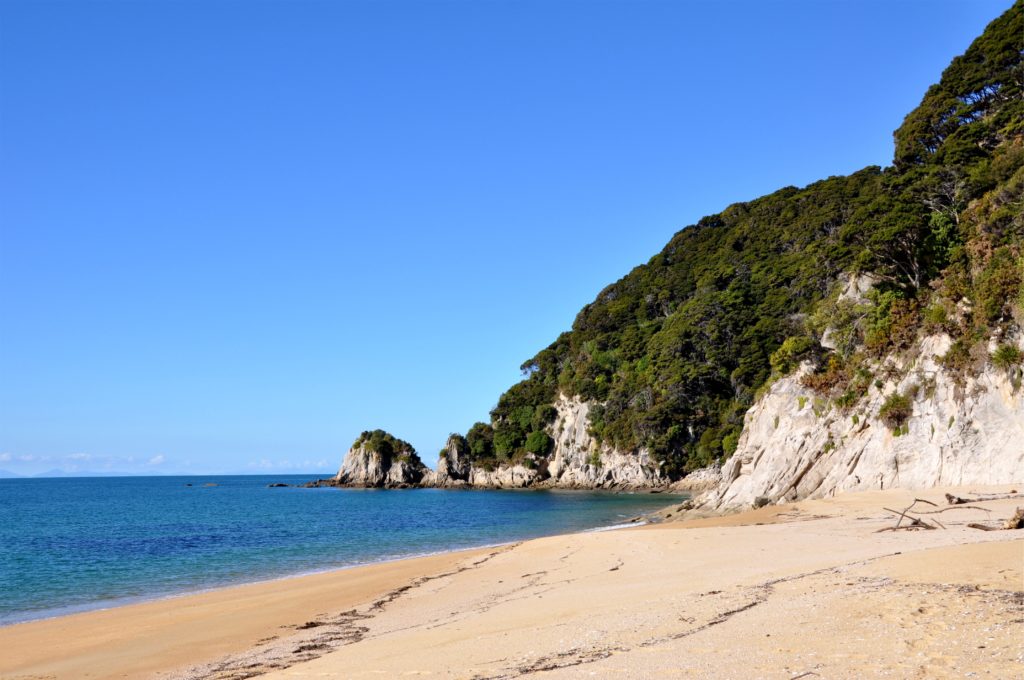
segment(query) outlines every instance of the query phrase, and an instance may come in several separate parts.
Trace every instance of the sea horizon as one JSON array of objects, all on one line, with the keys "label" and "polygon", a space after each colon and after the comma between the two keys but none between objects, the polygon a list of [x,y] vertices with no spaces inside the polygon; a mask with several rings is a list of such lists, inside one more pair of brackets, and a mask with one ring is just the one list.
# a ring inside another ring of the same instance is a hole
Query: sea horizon
[{"label": "sea horizon", "polygon": [[[105,471],[96,471],[66,472],[50,471],[41,473],[23,474],[14,473],[4,470],[0,470],[0,480],[66,479],[89,479],[133,477],[138,478],[203,477],[216,476],[255,477],[267,477],[275,475],[264,472],[212,472],[190,473],[185,472],[149,473]],[[288,477],[308,476],[317,479],[334,476],[335,472],[325,471],[323,472],[295,472],[281,473],[277,476]]]}]

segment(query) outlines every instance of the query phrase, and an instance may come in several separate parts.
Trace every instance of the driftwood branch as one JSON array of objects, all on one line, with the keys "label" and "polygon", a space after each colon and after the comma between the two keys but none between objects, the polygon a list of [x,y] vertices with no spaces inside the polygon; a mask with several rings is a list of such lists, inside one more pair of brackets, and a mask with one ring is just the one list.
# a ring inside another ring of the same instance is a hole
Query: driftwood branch
[{"label": "driftwood branch", "polygon": [[979,497],[975,498],[961,498],[950,494],[946,494],[947,501],[952,505],[956,504],[976,502],[983,502],[1009,499],[1024,498],[1024,494],[1018,493],[1017,490],[1012,490],[1008,493],[1002,494],[989,494],[977,492],[967,492]]},{"label": "driftwood branch", "polygon": [[[938,528],[937,526],[930,524],[919,518],[908,515],[907,512],[909,508],[902,511],[899,511],[888,508],[883,509],[894,514],[899,515],[896,525],[892,527],[886,527],[877,532],[890,531],[894,531],[902,529],[915,529],[919,528],[931,530]],[[910,520],[908,524],[902,525],[904,519]]]},{"label": "driftwood branch", "polygon": [[938,514],[953,510],[967,510],[969,509],[978,510],[991,513],[991,509],[970,505],[954,505],[952,506],[930,511],[918,511],[918,514]]},{"label": "driftwood branch", "polygon": [[968,527],[985,531],[1012,530],[1024,529],[1024,508],[1018,507],[1012,517],[1004,522],[1003,527],[996,527],[974,523],[967,525]]},{"label": "driftwood branch", "polygon": [[[913,516],[908,513],[919,503],[934,506],[936,510],[916,510],[917,515],[934,515],[953,510],[978,510],[991,513],[991,509],[969,504],[973,503],[1016,498],[1024,498],[1024,494],[1019,494],[1014,488],[1007,494],[982,494],[975,492],[968,492],[984,498],[965,498],[946,493],[945,496],[949,507],[939,508],[936,503],[923,499],[915,498],[912,503],[902,510],[882,508],[886,511],[898,516],[895,526],[880,529],[876,533],[887,531],[948,528],[936,518],[931,518],[931,524],[920,517]],[[1024,508],[1018,507],[1014,515],[1000,527],[970,522],[967,527],[987,531],[1024,529]]]}]

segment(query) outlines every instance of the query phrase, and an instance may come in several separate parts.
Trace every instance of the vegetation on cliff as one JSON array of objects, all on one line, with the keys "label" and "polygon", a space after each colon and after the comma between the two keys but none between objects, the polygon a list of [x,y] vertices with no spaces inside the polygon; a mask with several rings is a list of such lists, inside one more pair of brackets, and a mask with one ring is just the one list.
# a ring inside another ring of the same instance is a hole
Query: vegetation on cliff
[{"label": "vegetation on cliff", "polygon": [[367,451],[379,454],[384,459],[389,460],[394,459],[407,461],[421,467],[422,463],[414,447],[409,443],[396,437],[383,430],[377,429],[375,430],[362,432],[354,442],[351,448],[356,449],[362,448]]},{"label": "vegetation on cliff", "polygon": [[[603,291],[577,315],[571,330],[522,365],[525,378],[501,395],[488,423],[476,423],[465,436],[465,447],[473,460],[494,465],[550,451],[546,429],[556,416],[552,403],[559,393],[595,402],[590,423],[593,435],[625,452],[647,447],[671,478],[730,454],[736,447],[745,414],[761,387],[808,357],[820,360],[814,386],[838,402],[870,381],[864,360],[909,346],[921,329],[941,327],[958,339],[950,360],[976,355],[979,341],[992,335],[1022,306],[1024,220],[1024,66],[1024,5],[1018,1],[953,62],[896,131],[894,163],[820,181],[803,188],[788,187],[750,202],[735,204],[678,232],[661,252]],[[839,300],[840,279],[847,272],[871,272],[876,280],[868,304]],[[830,350],[819,344],[826,329],[834,335]]]}]

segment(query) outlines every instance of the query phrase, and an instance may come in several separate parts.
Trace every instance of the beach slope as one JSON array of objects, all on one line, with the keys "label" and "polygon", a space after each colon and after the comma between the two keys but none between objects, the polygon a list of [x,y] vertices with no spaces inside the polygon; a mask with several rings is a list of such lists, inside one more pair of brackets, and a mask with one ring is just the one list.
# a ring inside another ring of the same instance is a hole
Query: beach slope
[{"label": "beach slope", "polygon": [[[988,500],[925,517],[939,519],[945,529],[886,531],[898,518],[883,508],[903,509],[917,496],[946,508],[943,492],[1009,492],[1008,488],[867,492],[768,508],[729,517],[667,523],[625,530],[559,536],[500,547],[223,591],[0,629],[0,647],[6,650],[0,668],[2,678],[51,677],[276,678],[341,678],[427,676],[450,678],[581,677],[810,678],[1017,676],[1024,658],[1024,531],[978,531],[968,523],[1000,524],[1024,499]],[[145,667],[117,666],[153,640],[162,640],[164,655]],[[78,642],[102,616],[107,634],[85,650]],[[200,644],[206,627],[209,637],[221,636],[216,644]]]}]

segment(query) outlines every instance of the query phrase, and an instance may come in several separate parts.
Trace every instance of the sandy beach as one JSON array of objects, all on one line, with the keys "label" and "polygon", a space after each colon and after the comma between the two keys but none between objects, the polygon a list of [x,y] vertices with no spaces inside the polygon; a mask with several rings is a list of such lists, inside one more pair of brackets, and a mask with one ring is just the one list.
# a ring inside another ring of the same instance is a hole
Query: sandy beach
[{"label": "sandy beach", "polygon": [[1008,493],[1011,487],[861,493],[762,509],[728,517],[671,522],[623,530],[567,535],[245,586],[0,628],[1,678],[343,678],[424,676],[449,678],[582,677],[637,678],[851,678],[1020,677],[1024,667],[1024,531],[983,531],[967,527],[969,523],[1001,524],[1024,499],[987,500],[926,517],[940,518],[945,530],[883,531],[898,519],[884,508],[903,509],[917,496],[947,508],[943,494]]}]

